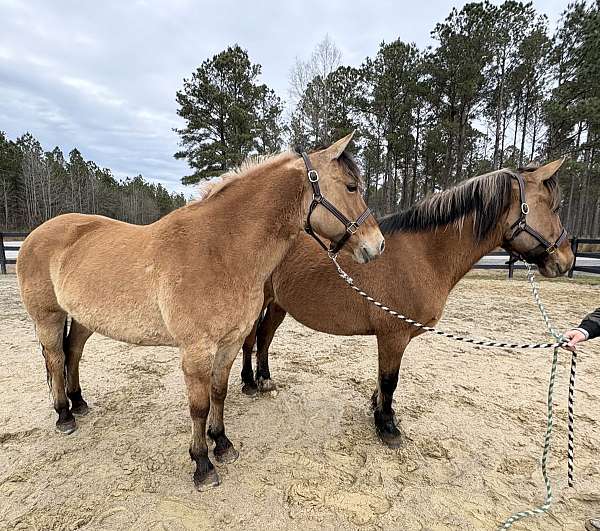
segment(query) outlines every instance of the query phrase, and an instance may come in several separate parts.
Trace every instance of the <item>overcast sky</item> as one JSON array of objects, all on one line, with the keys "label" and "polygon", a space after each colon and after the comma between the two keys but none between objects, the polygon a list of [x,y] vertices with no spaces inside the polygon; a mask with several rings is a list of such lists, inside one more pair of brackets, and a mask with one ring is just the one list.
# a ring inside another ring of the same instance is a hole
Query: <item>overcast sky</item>
[{"label": "overcast sky", "polygon": [[[453,5],[460,7],[465,3],[447,0],[363,0],[237,1],[146,0],[130,1],[0,0],[0,128],[12,139],[29,130],[48,150],[58,145],[66,154],[76,146],[87,159],[109,168],[118,176],[142,174],[148,179],[162,182],[171,190],[183,191],[188,195],[192,190],[179,184],[180,178],[189,172],[186,163],[173,159],[179,137],[171,129],[181,125],[176,114],[175,93],[202,61],[236,42],[248,51],[252,61],[262,64],[262,80],[286,99],[289,71],[296,57],[307,58],[317,43],[328,33],[341,50],[344,64],[359,65],[367,55],[374,55],[380,42],[401,38],[422,48],[432,43],[429,35],[436,22],[444,20]],[[545,0],[534,2],[538,10],[548,14],[552,28],[568,1]]]}]

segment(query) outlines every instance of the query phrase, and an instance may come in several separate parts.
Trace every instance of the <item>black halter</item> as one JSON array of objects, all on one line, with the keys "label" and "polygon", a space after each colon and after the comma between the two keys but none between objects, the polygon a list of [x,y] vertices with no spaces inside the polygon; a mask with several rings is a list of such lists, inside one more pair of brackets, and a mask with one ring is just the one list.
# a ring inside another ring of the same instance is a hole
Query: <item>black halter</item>
[{"label": "black halter", "polygon": [[[553,244],[546,239],[537,231],[527,224],[527,215],[529,212],[529,206],[526,200],[524,179],[520,174],[516,173],[510,175],[517,180],[519,187],[520,209],[520,214],[517,220],[511,225],[510,230],[512,230],[511,236],[504,243],[509,244],[524,231],[538,241],[539,245],[525,253],[520,253],[510,250],[510,253],[515,257],[513,261],[520,260],[531,262],[545,254],[552,255],[567,238],[567,232],[563,226],[559,236]],[[534,251],[540,247],[542,247],[541,251],[534,253]]]},{"label": "black halter", "polygon": [[[321,194],[319,183],[319,176],[317,172],[314,168],[306,152],[300,152],[306,166],[308,179],[312,186],[313,192],[312,201],[310,205],[305,226],[305,231],[316,240],[323,249],[334,255],[338,253],[350,238],[373,212],[368,208],[353,222],[345,216],[331,203]],[[332,214],[345,226],[346,232],[337,242],[332,241],[329,249],[325,244],[317,235],[313,229],[310,221],[313,212],[318,205],[321,205]]]}]

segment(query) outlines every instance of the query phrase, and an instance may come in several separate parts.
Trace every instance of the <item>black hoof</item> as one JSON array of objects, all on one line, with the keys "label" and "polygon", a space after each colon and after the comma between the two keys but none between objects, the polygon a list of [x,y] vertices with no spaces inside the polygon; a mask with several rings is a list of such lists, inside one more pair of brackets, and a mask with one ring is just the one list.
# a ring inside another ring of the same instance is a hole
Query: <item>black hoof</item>
[{"label": "black hoof", "polygon": [[76,422],[74,418],[73,418],[62,421],[56,421],[56,428],[58,432],[67,435],[72,434],[77,428]]},{"label": "black hoof", "polygon": [[397,448],[402,447],[403,441],[402,435],[395,423],[393,410],[385,414],[375,409],[374,415],[375,425],[377,433],[382,442],[391,448]]},{"label": "black hoof", "polygon": [[397,449],[403,446],[404,441],[401,432],[394,426],[394,430],[384,429],[377,429],[377,433],[381,441],[388,447],[393,449]]},{"label": "black hoof", "polygon": [[216,471],[213,467],[200,477],[196,472],[193,478],[195,487],[197,491],[201,492],[209,490],[216,487],[220,484],[220,480]]},{"label": "black hoof", "polygon": [[214,455],[216,461],[221,464],[229,464],[234,462],[239,458],[239,453],[232,445],[221,451],[220,451],[215,448]]},{"label": "black hoof", "polygon": [[84,416],[88,413],[90,409],[87,403],[83,400],[81,402],[73,405],[72,406],[71,410],[74,415],[83,416]]},{"label": "black hoof", "polygon": [[257,383],[259,392],[264,393],[274,391],[278,388],[277,387],[274,381],[270,379],[268,379],[258,378]]},{"label": "black hoof", "polygon": [[243,393],[249,396],[253,396],[257,394],[258,390],[257,384],[253,383],[244,383],[242,390]]}]

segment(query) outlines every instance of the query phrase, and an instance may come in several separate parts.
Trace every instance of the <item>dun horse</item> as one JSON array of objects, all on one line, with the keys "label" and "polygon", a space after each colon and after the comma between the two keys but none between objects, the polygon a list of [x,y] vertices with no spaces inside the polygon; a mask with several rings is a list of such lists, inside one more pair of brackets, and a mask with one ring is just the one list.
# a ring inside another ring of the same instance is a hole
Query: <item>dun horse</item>
[{"label": "dun horse", "polygon": [[[563,161],[556,161],[533,171],[523,170],[519,173],[502,170],[471,179],[447,191],[432,195],[410,209],[384,218],[379,224],[386,238],[386,253],[373,264],[359,268],[345,262],[341,265],[355,280],[356,284],[389,307],[430,326],[434,326],[440,318],[450,291],[480,258],[499,246],[538,265],[541,274],[548,277],[564,274],[572,264],[573,256],[557,213],[560,201],[558,184],[555,175]],[[376,335],[379,355],[378,385],[373,396],[374,418],[377,432],[384,443],[396,448],[402,441],[395,423],[391,401],[397,385],[402,356],[410,340],[420,334],[419,330],[388,315],[345,286],[332,263],[311,241],[304,237],[297,240],[265,286],[266,315],[255,327],[244,344],[243,389],[247,394],[274,389],[268,366],[268,349],[276,330],[288,312],[301,323],[318,331],[341,335]],[[256,337],[257,343],[256,379],[253,374],[251,356]]]},{"label": "dun horse", "polygon": [[[239,455],[225,434],[223,410],[231,364],[261,309],[264,283],[304,226],[319,175],[321,192],[346,215],[366,222],[348,244],[356,261],[365,262],[381,253],[384,240],[374,218],[363,215],[367,207],[358,191],[359,172],[345,150],[351,138],[351,134],[326,149],[313,153],[307,162],[293,153],[285,153],[246,167],[211,188],[207,197],[177,210],[149,226],[136,226],[95,215],[67,214],[51,219],[32,232],[20,248],[17,269],[21,292],[26,309],[34,321],[44,355],[60,432],[70,433],[77,427],[73,415],[88,411],[80,389],[78,367],[84,344],[93,332],[136,345],[163,345],[179,347],[192,421],[191,457],[196,463],[194,482],[199,490],[217,485],[220,481],[208,456],[205,428],[210,409],[208,434],[215,443],[215,460],[228,463]],[[346,227],[324,202],[325,208],[315,208],[311,220],[314,231],[333,241],[346,237],[346,229],[354,234],[357,225]],[[72,318],[69,334],[63,337],[68,315]],[[311,162],[315,170],[306,174]]]}]

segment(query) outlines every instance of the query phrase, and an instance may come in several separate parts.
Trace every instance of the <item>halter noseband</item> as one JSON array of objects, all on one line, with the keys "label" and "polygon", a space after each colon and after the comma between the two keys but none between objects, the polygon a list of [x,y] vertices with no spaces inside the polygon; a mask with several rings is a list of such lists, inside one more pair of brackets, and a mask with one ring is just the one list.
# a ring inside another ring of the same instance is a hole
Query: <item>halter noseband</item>
[{"label": "halter noseband", "polygon": [[520,214],[517,220],[511,225],[510,230],[512,230],[511,236],[504,243],[508,244],[515,240],[522,232],[526,232],[536,240],[540,246],[544,247],[543,251],[532,256],[531,253],[535,248],[525,253],[518,253],[511,250],[510,253],[519,259],[529,262],[531,258],[535,259],[544,254],[552,255],[557,250],[567,237],[567,230],[563,227],[559,236],[553,244],[546,239],[537,231],[527,224],[527,215],[529,212],[529,206],[526,200],[524,179],[520,174],[515,173],[510,176],[516,180],[519,186]]},{"label": "halter noseband", "polygon": [[[305,226],[305,231],[318,242],[319,245],[330,254],[335,255],[339,252],[349,239],[367,219],[372,213],[368,206],[363,213],[353,222],[345,216],[331,203],[321,194],[319,183],[319,177],[318,173],[314,168],[306,152],[300,152],[306,166],[308,179],[311,184],[313,191],[312,201],[310,205]],[[342,237],[336,242],[332,241],[329,249],[325,244],[318,236],[313,229],[311,223],[311,216],[318,205],[321,205],[338,219],[345,227],[346,231]]]}]

